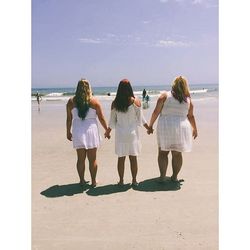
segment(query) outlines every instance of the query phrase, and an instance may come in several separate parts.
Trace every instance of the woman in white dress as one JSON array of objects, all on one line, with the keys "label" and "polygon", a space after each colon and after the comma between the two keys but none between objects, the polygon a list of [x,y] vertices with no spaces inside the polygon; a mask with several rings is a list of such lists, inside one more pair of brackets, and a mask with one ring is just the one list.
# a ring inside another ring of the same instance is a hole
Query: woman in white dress
[{"label": "woman in white dress", "polygon": [[136,178],[138,169],[137,161],[137,157],[141,150],[141,144],[139,138],[138,126],[144,125],[145,128],[149,130],[149,128],[143,116],[141,108],[141,104],[140,100],[134,97],[133,91],[130,83],[127,79],[123,79],[119,84],[117,92],[115,99],[112,103],[111,108],[111,112],[110,116],[109,127],[105,136],[109,137],[112,129],[115,129],[115,152],[118,156],[118,161],[117,165],[119,177],[120,179],[118,183],[120,185],[124,185],[124,165],[126,156],[129,156],[132,178],[132,185],[138,185]]},{"label": "woman in white dress", "polygon": [[172,165],[173,173],[171,177],[171,181],[178,181],[177,177],[182,165],[183,160],[182,157],[182,152],[190,152],[192,148],[192,136],[195,140],[197,136],[197,131],[195,119],[193,113],[194,107],[190,95],[187,80],[181,76],[174,79],[172,86],[172,90],[164,93],[158,98],[156,106],[152,114],[149,126],[152,132],[154,122],[155,122],[159,115],[157,129],[157,139],[159,151],[158,152],[158,162],[160,173],[160,182],[165,180],[168,163],[168,157],[169,151],[171,151],[172,157]]},{"label": "woman in white dress", "polygon": [[98,127],[97,116],[105,131],[108,129],[102,110],[101,104],[99,102],[96,98],[92,96],[91,88],[89,82],[85,79],[81,79],[78,83],[74,98],[70,98],[67,104],[67,119],[66,123],[67,127],[67,139],[73,142],[73,148],[75,148],[77,153],[77,167],[78,173],[80,180],[81,185],[87,184],[84,178],[85,168],[85,160],[87,155],[89,163],[89,168],[92,181],[92,186],[95,187],[97,183],[96,182],[97,164],[96,157],[97,149],[100,143],[100,136]]}]

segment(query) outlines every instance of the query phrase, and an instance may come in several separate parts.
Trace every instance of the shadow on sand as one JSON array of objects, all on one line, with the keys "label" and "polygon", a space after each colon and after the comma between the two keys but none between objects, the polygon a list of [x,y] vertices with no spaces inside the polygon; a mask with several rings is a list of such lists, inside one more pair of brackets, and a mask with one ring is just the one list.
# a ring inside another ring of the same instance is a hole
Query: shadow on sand
[{"label": "shadow on sand", "polygon": [[126,184],[122,186],[120,186],[116,184],[109,184],[111,185],[99,186],[98,186],[94,188],[91,188],[85,193],[91,196],[107,195],[115,193],[124,192],[128,191],[131,187],[131,185],[130,184]]},{"label": "shadow on sand", "polygon": [[72,183],[74,184],[60,185],[56,185],[52,186],[45,190],[40,193],[40,194],[51,198],[65,196],[73,196],[73,195],[82,193],[91,187],[87,184],[82,186],[78,183]]},{"label": "shadow on sand", "polygon": [[151,192],[162,191],[176,191],[181,189],[182,182],[175,182],[171,181],[170,177],[167,177],[164,182],[158,182],[158,178],[154,178],[145,180],[139,183],[138,186],[131,186],[130,184],[126,184],[122,186],[115,184],[111,184],[103,186],[98,186],[94,188],[87,184],[82,186],[78,183],[69,184],[65,185],[54,185],[43,191],[40,194],[45,196],[51,198],[66,196],[72,196],[76,194],[82,194],[85,190],[87,195],[94,196],[107,195],[115,193],[125,192],[132,188],[137,191]]},{"label": "shadow on sand", "polygon": [[182,182],[175,182],[171,181],[170,177],[166,177],[166,179],[164,182],[160,182],[159,183],[158,178],[154,178],[145,180],[139,183],[138,186],[137,186],[132,189],[139,191],[149,192],[164,191],[176,191],[181,189]]}]

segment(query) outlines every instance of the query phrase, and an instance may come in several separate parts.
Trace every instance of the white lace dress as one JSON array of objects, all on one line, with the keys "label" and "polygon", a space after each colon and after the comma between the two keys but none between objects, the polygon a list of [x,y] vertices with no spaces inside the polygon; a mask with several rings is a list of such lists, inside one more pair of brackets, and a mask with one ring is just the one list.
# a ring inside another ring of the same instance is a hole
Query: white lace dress
[{"label": "white lace dress", "polygon": [[98,126],[96,110],[91,108],[90,107],[86,116],[83,120],[78,116],[78,109],[75,107],[71,110],[73,118],[72,119],[72,134],[73,148],[78,149],[82,148],[87,149],[97,148],[100,144],[101,139]]},{"label": "white lace dress", "polygon": [[189,97],[186,102],[179,103],[179,101],[173,97],[170,91],[167,94],[167,98],[164,104],[158,120],[157,129],[157,139],[158,145],[162,151],[170,151],[172,150],[180,152],[190,152],[192,149],[192,131],[191,124],[187,118],[188,110],[190,105],[190,101]]},{"label": "white lace dress", "polygon": [[145,119],[142,113],[141,107],[137,107],[135,104],[131,104],[128,108],[127,112],[120,112],[113,108],[110,115],[109,126],[111,129],[115,129],[115,153],[120,157],[131,155],[132,156],[138,156],[141,151],[141,143],[139,137],[138,125],[139,127],[146,123]]}]

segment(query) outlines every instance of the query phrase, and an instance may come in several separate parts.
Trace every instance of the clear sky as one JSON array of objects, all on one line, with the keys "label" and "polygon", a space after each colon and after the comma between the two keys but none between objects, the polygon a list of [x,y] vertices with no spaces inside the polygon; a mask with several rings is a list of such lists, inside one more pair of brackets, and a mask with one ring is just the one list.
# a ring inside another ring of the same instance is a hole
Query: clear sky
[{"label": "clear sky", "polygon": [[218,0],[32,0],[32,87],[74,87],[81,77],[87,78],[93,86],[116,86],[122,78],[128,78],[133,85],[150,84],[158,85],[171,83],[175,76],[182,75],[187,77],[190,84],[209,83],[218,83]]}]

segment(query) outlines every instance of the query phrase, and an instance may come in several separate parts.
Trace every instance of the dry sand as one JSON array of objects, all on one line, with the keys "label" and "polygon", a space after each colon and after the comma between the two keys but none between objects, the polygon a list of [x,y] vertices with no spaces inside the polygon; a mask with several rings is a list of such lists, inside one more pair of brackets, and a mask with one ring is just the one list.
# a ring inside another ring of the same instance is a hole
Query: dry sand
[{"label": "dry sand", "polygon": [[[71,142],[66,140],[65,102],[42,103],[40,112],[37,111],[36,103],[32,103],[32,249],[51,250],[55,249],[66,250],[84,249],[95,250],[126,250],[130,249],[155,250],[197,250],[213,250],[218,249],[218,99],[212,98],[205,100],[194,100],[195,113],[199,136],[194,142],[192,153],[183,154],[184,163],[179,177],[185,180],[179,189],[169,181],[163,185],[157,184],[153,179],[159,176],[157,161],[157,153],[156,134],[148,136],[144,128],[140,128],[140,136],[143,147],[142,152],[138,159],[139,166],[138,177],[139,185],[138,190],[133,190],[128,184],[123,188],[116,187],[118,176],[116,168],[117,157],[114,153],[114,131],[110,140],[103,140],[98,152],[98,167],[97,178],[100,184],[95,189],[79,187],[76,166],[76,153],[73,149]],[[125,182],[130,183],[131,177],[128,159],[126,159]],[[144,112],[146,119],[150,117],[154,103],[150,108]],[[167,176],[172,174],[170,158]],[[86,166],[86,179],[90,180],[88,166]],[[104,107],[107,120],[109,115],[108,109]]]}]

